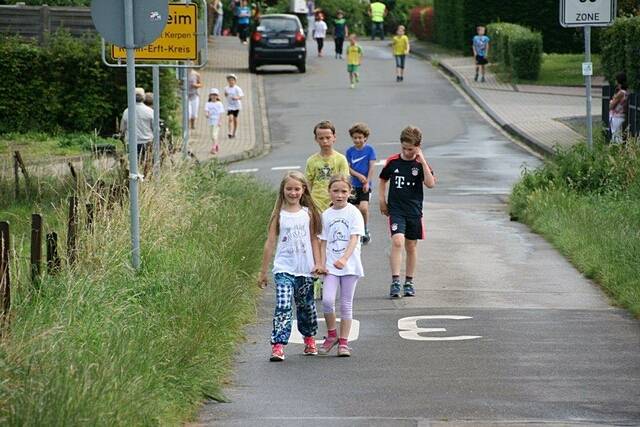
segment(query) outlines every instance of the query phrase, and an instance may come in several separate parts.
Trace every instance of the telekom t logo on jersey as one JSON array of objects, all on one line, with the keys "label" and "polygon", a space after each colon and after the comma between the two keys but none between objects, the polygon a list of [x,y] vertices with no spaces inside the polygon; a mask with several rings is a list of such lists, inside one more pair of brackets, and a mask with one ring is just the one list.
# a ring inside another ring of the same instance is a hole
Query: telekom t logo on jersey
[{"label": "telekom t logo on jersey", "polygon": [[396,188],[401,189],[403,188],[405,181],[405,177],[396,175],[395,178],[395,180]]}]

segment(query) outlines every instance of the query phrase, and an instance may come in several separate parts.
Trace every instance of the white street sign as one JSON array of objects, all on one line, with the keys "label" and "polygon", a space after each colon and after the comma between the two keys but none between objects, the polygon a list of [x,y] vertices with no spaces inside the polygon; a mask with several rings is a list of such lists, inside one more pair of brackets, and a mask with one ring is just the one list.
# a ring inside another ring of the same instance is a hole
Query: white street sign
[{"label": "white street sign", "polygon": [[582,63],[582,75],[585,76],[592,76],[593,74],[593,63],[591,62],[586,62]]},{"label": "white street sign", "polygon": [[612,24],[616,16],[616,0],[560,0],[560,24],[564,27],[603,26],[608,26]]}]

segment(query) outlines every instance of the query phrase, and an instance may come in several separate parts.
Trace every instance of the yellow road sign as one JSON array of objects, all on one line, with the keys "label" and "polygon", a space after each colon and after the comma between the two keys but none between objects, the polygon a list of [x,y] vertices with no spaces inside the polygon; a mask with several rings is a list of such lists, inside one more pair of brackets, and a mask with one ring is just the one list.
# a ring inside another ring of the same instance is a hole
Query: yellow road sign
[{"label": "yellow road sign", "polygon": [[[150,44],[140,48],[135,49],[135,60],[197,60],[197,32],[198,16],[196,4],[174,4],[170,3],[167,24],[160,37]],[[113,59],[122,59],[126,60],[126,49],[113,45],[111,51]]]}]

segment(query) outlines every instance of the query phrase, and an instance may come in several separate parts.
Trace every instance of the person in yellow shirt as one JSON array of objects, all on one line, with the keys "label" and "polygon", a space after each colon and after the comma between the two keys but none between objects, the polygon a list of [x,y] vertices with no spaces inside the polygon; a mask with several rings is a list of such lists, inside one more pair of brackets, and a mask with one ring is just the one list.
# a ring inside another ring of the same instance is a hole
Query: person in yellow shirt
[{"label": "person in yellow shirt", "polygon": [[358,83],[360,78],[359,69],[363,52],[362,48],[357,43],[356,35],[354,33],[350,33],[349,40],[350,44],[347,48],[347,70],[349,74],[350,86],[352,89],[355,88],[356,83]]},{"label": "person in yellow shirt", "polygon": [[371,33],[371,40],[375,40],[376,35],[379,35],[381,40],[384,40],[384,18],[388,15],[388,10],[385,4],[378,0],[376,0],[369,4],[368,14],[370,17],[372,22]]},{"label": "person in yellow shirt", "polygon": [[322,212],[330,207],[330,200],[328,188],[330,178],[335,175],[343,175],[349,178],[350,174],[348,163],[346,157],[332,148],[336,141],[335,126],[329,121],[322,121],[314,127],[315,142],[320,146],[320,152],[312,155],[307,160],[305,174],[311,188],[311,196],[317,208]]},{"label": "person in yellow shirt", "polygon": [[409,40],[405,33],[405,27],[402,25],[400,25],[397,30],[395,35],[392,40],[392,47],[396,65],[396,82],[403,82],[406,55],[410,52],[410,45]]}]

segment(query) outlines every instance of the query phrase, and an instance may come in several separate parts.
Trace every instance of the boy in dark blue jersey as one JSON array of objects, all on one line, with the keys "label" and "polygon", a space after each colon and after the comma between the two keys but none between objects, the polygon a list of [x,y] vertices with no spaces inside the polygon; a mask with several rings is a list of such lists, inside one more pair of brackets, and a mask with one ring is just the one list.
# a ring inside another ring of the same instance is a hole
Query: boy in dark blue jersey
[{"label": "boy in dark blue jersey", "polygon": [[[415,296],[413,277],[417,261],[417,241],[424,239],[424,230],[422,221],[423,185],[429,188],[435,187],[435,177],[420,148],[422,137],[421,130],[413,126],[407,126],[400,135],[401,147],[401,152],[388,158],[385,165],[380,174],[379,195],[380,210],[383,215],[388,216],[392,242],[390,257],[390,262],[392,274],[392,281],[389,294],[391,298],[400,298],[402,290],[405,296]],[[400,275],[403,247],[406,252],[406,275],[404,284],[401,290]]]}]

